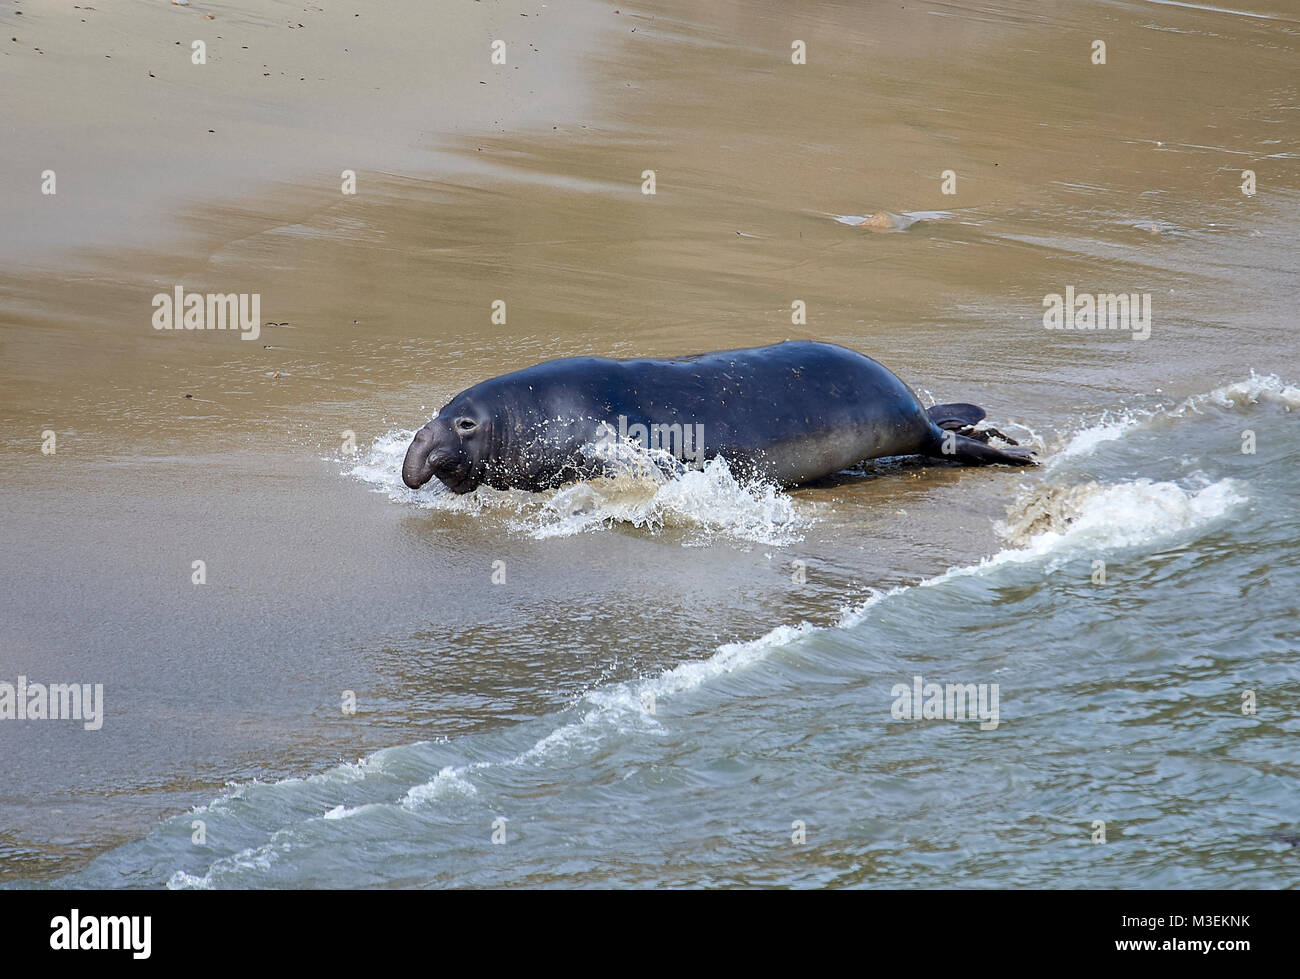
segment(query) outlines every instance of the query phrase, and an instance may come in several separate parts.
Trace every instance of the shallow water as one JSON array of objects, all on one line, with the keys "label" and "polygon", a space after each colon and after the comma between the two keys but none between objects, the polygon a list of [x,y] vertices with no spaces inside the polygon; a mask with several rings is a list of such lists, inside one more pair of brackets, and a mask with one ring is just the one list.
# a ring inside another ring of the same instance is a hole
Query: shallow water
[{"label": "shallow water", "polygon": [[[1295,799],[1291,752],[1300,671],[1294,660],[1300,572],[1289,556],[1300,509],[1290,470],[1300,459],[1300,443],[1290,413],[1300,407],[1300,389],[1257,378],[1174,411],[1162,411],[1074,439],[1021,501],[1003,531],[1014,540],[989,561],[875,595],[826,626],[780,627],[753,641],[722,645],[707,657],[634,680],[600,684],[561,710],[495,730],[388,748],[306,778],[244,783],[61,882],[81,886],[344,886],[844,884],[1002,886],[1290,886]],[[998,685],[979,718],[895,718],[896,684],[911,688],[918,675],[926,682]],[[1255,456],[1240,452],[1243,425],[1261,435]],[[205,823],[207,846],[192,845],[194,820]],[[1193,459],[1172,450],[1189,439],[1201,448]],[[1097,819],[1105,823],[1106,845],[1093,843]]]},{"label": "shallow water", "polygon": [[[1297,29],[1280,5],[1274,20],[1151,3],[781,7],[659,4],[593,24],[582,95],[550,123],[463,124],[389,173],[369,172],[356,199],[265,187],[233,204],[209,196],[174,217],[189,245],[18,259],[0,277],[4,402],[0,679],[105,682],[105,728],[0,721],[0,835],[0,881],[98,886],[766,884],[1133,886],[1289,886],[1295,824],[1296,420]],[[555,355],[675,355],[799,336],[849,344],[890,366],[928,400],[980,402],[994,425],[1037,447],[1047,465],[1028,474],[891,460],[791,493],[736,482],[722,465],[678,480],[591,484],[541,496],[406,490],[398,474],[405,436],[469,383]],[[151,331],[149,296],[179,281],[191,290],[261,290],[266,327],[259,341]],[[1044,330],[1042,297],[1065,290],[1152,294],[1151,338]],[[893,687],[924,681],[999,685],[999,723],[893,718]],[[838,219],[886,212],[921,219],[894,234],[873,234]],[[1092,37],[1109,39],[1108,65],[1088,63]],[[791,39],[808,41],[809,64],[789,65]],[[45,428],[58,430],[58,454],[39,454]],[[1258,194],[1240,193],[1244,168],[1258,171]],[[193,560],[207,561],[207,585],[190,583]],[[495,298],[508,301],[507,324],[490,323]],[[646,168],[657,171],[657,195],[639,192]],[[807,302],[807,325],[790,322],[795,299]]]}]

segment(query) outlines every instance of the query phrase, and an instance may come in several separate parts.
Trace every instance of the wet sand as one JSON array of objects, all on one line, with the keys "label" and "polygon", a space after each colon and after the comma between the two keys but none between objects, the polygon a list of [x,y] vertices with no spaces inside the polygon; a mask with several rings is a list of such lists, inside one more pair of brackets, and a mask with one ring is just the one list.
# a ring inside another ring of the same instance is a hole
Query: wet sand
[{"label": "wet sand", "polygon": [[[1030,475],[907,465],[790,494],[809,524],[778,544],[622,527],[535,541],[502,512],[450,513],[401,507],[351,476],[344,432],[360,446],[422,422],[454,393],[484,377],[564,354],[663,355],[813,337],[860,348],[939,401],[970,400],[1042,446],[1110,408],[1196,394],[1259,369],[1294,377],[1297,219],[1296,20],[1281,3],[1251,3],[1254,17],[1170,4],[1018,4],[896,7],[653,4],[645,7],[399,4],[383,13],[278,5],[256,14],[237,4],[4,14],[5,132],[0,271],[4,506],[0,675],[106,682],[109,720],[95,738],[63,725],[0,726],[0,753],[22,761],[0,780],[0,879],[49,878],[200,800],[226,782],[310,772],[381,746],[499,727],[560,707],[596,684],[661,669],[786,622],[828,621],[867,591],[934,574],[997,549],[992,523]],[[150,297],[181,283],[187,290],[261,293],[261,338],[153,331]],[[1080,291],[1151,293],[1151,339],[1044,331],[1042,297],[1071,285]],[[873,234],[836,216],[940,212],[896,233]],[[181,52],[193,37],[211,37],[205,67]],[[489,65],[489,41],[507,38],[508,65]],[[791,588],[790,561],[809,562],[809,585]],[[509,562],[509,588],[488,582],[496,559]],[[56,197],[38,194],[43,168],[58,172]],[[358,195],[339,194],[343,168],[358,171]],[[357,716],[339,713],[341,690],[358,692]],[[1107,40],[1107,64],[1089,63],[1092,39]],[[190,584],[192,560],[208,562],[208,584]],[[807,42],[808,64],[790,64],[791,40]],[[40,454],[43,430],[58,432],[58,454]],[[791,323],[792,301],[807,302],[808,324]],[[1257,173],[1258,193],[1241,193],[1242,170]],[[494,299],[507,301],[507,323],[490,322]],[[656,195],[640,192],[644,170],[656,171]],[[957,173],[957,194],[942,193],[943,171]]]}]

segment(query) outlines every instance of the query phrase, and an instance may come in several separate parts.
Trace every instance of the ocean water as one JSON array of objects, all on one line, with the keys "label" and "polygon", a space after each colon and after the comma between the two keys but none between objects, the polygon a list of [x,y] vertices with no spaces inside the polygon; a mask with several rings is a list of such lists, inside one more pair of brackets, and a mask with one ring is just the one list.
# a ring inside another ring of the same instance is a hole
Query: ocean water
[{"label": "ocean water", "polygon": [[[139,839],[106,852],[53,886],[209,888],[242,887],[639,886],[1284,887],[1296,884],[1294,849],[1300,837],[1296,760],[1300,690],[1300,569],[1293,550],[1300,535],[1300,388],[1274,375],[1250,375],[1180,402],[1151,398],[1037,439],[1045,464],[1028,476],[998,529],[1002,546],[979,561],[848,601],[832,622],[773,622],[770,632],[657,672],[594,685],[561,708],[488,731],[390,746],[303,777],[240,781]],[[686,474],[655,485],[593,485],[527,501],[485,489],[465,498],[400,486],[401,431],[377,438],[362,463],[340,465],[338,478],[365,483],[402,509],[461,507],[470,521],[502,517],[524,536],[645,534],[681,551],[692,548],[691,531],[755,541],[807,532],[827,517],[774,489],[740,485],[724,470]],[[909,717],[900,693],[918,683],[985,685],[979,716]]]}]

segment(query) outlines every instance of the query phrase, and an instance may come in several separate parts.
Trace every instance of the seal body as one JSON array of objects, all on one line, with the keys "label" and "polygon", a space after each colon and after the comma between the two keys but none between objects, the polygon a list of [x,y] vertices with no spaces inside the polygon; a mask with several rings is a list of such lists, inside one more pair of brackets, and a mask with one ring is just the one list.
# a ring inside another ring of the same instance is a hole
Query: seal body
[{"label": "seal body", "polygon": [[403,479],[413,489],[436,477],[455,493],[466,493],[481,485],[539,491],[608,471],[608,447],[624,437],[666,452],[687,465],[722,455],[735,471],[792,486],[834,473],[873,457],[924,454],[968,464],[1032,464],[1027,451],[993,448],[972,427],[985,413],[973,405],[941,405],[927,411],[903,381],[879,363],[853,350],[823,342],[795,341],[764,347],[708,353],[672,359],[612,359],[585,357],[558,359],[484,381],[459,394],[415,435],[404,460]]}]

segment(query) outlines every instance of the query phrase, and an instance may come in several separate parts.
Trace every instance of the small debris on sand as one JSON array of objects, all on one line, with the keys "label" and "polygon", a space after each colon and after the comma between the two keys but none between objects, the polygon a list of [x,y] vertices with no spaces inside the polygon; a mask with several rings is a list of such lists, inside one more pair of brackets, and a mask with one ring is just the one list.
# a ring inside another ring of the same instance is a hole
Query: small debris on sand
[{"label": "small debris on sand", "polygon": [[858,226],[873,231],[894,231],[903,230],[914,222],[900,215],[884,211],[879,211],[865,218]]}]

